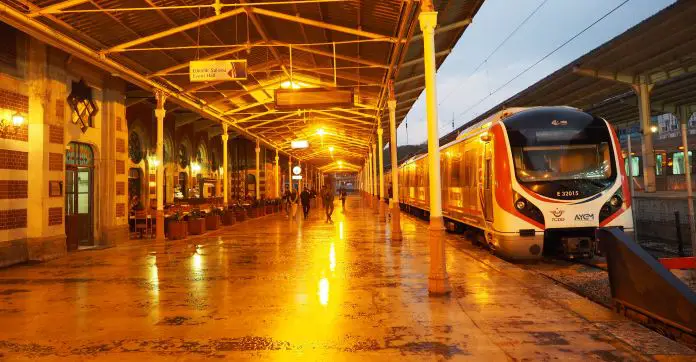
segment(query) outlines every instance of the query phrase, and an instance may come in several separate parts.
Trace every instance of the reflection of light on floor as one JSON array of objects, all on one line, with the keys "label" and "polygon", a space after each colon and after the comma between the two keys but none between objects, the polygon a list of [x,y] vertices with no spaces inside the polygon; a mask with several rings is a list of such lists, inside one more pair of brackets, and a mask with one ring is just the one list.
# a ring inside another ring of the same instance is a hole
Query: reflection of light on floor
[{"label": "reflection of light on floor", "polygon": [[479,288],[474,295],[477,304],[481,305],[485,305],[489,303],[489,294],[485,288]]},{"label": "reflection of light on floor", "polygon": [[340,222],[339,223],[339,239],[342,240],[344,239],[344,222],[342,221]]},{"label": "reflection of light on floor", "polygon": [[196,272],[200,272],[202,269],[202,262],[203,264],[202,256],[196,252],[197,253],[194,253],[192,260],[192,266],[194,271]]},{"label": "reflection of light on floor", "polygon": [[330,269],[332,272],[335,271],[336,263],[336,255],[334,242],[332,242],[330,246],[329,260],[330,262]]},{"label": "reflection of light on floor", "polygon": [[158,269],[157,264],[157,257],[155,256],[151,256],[152,261],[151,262],[149,269],[150,277],[150,281],[152,284],[154,288],[152,289],[157,292],[158,292],[159,286]]},{"label": "reflection of light on floor", "polygon": [[327,305],[329,300],[329,282],[327,278],[323,278],[319,280],[319,292],[318,290],[319,300],[320,304],[325,305]]}]

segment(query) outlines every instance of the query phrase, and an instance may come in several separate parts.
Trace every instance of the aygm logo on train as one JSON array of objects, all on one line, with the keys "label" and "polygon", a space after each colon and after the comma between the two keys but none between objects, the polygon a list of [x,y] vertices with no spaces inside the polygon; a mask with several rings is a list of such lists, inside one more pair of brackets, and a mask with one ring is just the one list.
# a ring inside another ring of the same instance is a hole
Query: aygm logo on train
[{"label": "aygm logo on train", "polygon": [[557,208],[557,209],[551,211],[552,216],[553,214],[552,221],[557,222],[561,222],[566,220],[561,216],[564,214],[564,210],[561,210]]},{"label": "aygm logo on train", "polygon": [[575,221],[594,221],[594,214],[586,213],[582,214],[577,214],[575,217]]}]

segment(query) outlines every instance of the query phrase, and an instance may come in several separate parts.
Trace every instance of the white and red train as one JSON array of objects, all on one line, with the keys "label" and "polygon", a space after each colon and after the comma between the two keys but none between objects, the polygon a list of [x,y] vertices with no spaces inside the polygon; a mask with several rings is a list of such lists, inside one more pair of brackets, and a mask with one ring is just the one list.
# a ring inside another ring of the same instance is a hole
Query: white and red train
[{"label": "white and red train", "polygon": [[[446,226],[450,229],[464,230],[502,256],[512,259],[535,259],[547,254],[558,252],[571,256],[591,256],[596,249],[594,233],[598,227],[620,226],[625,232],[633,233],[633,226],[630,193],[619,142],[614,130],[607,121],[571,107],[535,107],[509,109],[499,112],[462,132],[455,141],[441,147],[442,203]],[[428,217],[429,206],[428,155],[424,154],[411,159],[401,165],[399,192],[402,209]]]}]

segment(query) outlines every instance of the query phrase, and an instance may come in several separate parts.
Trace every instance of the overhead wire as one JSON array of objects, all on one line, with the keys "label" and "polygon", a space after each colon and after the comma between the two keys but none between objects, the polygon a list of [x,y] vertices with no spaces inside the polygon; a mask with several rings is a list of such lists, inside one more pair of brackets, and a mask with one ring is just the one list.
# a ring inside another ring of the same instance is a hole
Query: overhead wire
[{"label": "overhead wire", "polygon": [[[539,10],[549,0],[543,0],[523,21],[518,24],[516,28],[505,37],[505,39],[500,42],[474,69],[467,77],[467,79],[474,75],[482,66],[486,64],[495,53],[502,48],[504,44],[518,32],[520,28],[526,24]],[[463,81],[461,84],[451,91],[441,99],[438,105],[440,105],[465,84]]]},{"label": "overhead wire", "polygon": [[536,66],[561,49],[591,28],[606,18],[631,0],[624,0],[619,4],[577,33],[532,64],[524,69],[512,78],[478,101],[459,114],[458,118],[460,118],[487,99],[504,88]]}]

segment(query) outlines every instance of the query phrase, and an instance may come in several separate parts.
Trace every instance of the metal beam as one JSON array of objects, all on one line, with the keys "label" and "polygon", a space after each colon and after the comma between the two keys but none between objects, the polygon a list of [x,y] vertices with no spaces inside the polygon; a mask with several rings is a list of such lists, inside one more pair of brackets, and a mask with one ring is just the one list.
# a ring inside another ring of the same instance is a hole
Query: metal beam
[{"label": "metal beam", "polygon": [[254,119],[268,114],[272,114],[275,113],[275,110],[268,110],[270,111],[262,112],[243,118],[238,120],[233,123],[239,124],[240,123],[248,122]]},{"label": "metal beam", "polygon": [[178,128],[194,122],[198,120],[204,118],[200,115],[196,113],[193,113],[188,116],[177,118],[175,118],[175,128]]},{"label": "metal beam", "polygon": [[[467,26],[472,23],[472,19],[468,18],[458,22],[436,28],[434,32],[436,35],[445,32],[462,28]],[[413,41],[422,40],[423,35],[421,33],[412,37],[410,41],[413,42]]]},{"label": "metal beam", "polygon": [[217,15],[199,20],[195,22],[190,23],[176,27],[160,32],[124,43],[121,44],[104,51],[104,53],[108,53],[119,52],[132,47],[175,34],[195,28],[203,26],[207,24],[235,16],[246,11],[242,8],[238,8],[233,10]]},{"label": "metal beam", "polygon": [[390,36],[364,31],[352,28],[323,22],[311,19],[304,18],[270,10],[258,8],[250,8],[254,13],[284,20],[331,30],[341,32],[352,35],[373,39],[383,39],[392,42],[397,42],[397,39]]},{"label": "metal beam", "polygon": [[338,118],[351,121],[352,122],[371,125],[375,125],[375,122],[370,122],[354,118],[341,115],[330,112],[322,111],[313,111],[313,113],[317,113],[332,117]]},{"label": "metal beam", "polygon": [[414,76],[395,82],[393,87],[397,87],[401,85],[415,80],[422,79],[424,78],[424,75],[422,74]]},{"label": "metal beam", "polygon": [[[422,59],[424,58],[420,57],[419,58],[408,61],[401,64],[401,68],[407,67],[418,64],[422,64],[424,60]],[[435,53],[435,57],[436,59],[449,54],[452,50],[451,49],[447,49],[442,51]]]},{"label": "metal beam", "polygon": [[269,98],[265,100],[260,102],[252,103],[243,105],[235,109],[230,110],[225,112],[224,115],[229,115],[240,112],[247,109],[252,108],[270,103],[274,101],[274,99],[273,98]]},{"label": "metal beam", "polygon": [[[389,67],[382,63],[359,58],[342,55],[337,53],[335,56],[336,59],[352,62],[357,64],[361,64],[376,67],[387,69]],[[313,54],[320,55],[330,58],[334,58],[334,53],[330,52],[323,51],[312,47],[297,45],[292,45],[293,51],[297,50]],[[279,45],[284,43],[276,42],[272,42]]]},{"label": "metal beam", "polygon": [[[239,52],[246,50],[248,48],[245,44],[244,46],[238,46],[231,49],[216,53],[200,59],[201,60],[212,60],[221,58],[226,56],[233,55]],[[163,69],[151,74],[151,76],[162,76],[167,74],[173,72],[189,67],[190,62],[185,62],[177,65],[173,66]],[[253,44],[259,44],[259,42]]]},{"label": "metal beam", "polygon": [[270,120],[267,120],[257,124],[251,126],[246,128],[246,130],[248,130],[265,125],[271,123],[283,120],[297,115],[296,113],[293,113]]},{"label": "metal beam", "polygon": [[634,75],[624,74],[619,73],[615,72],[608,72],[604,71],[585,68],[582,68],[578,66],[574,66],[572,70],[574,74],[596,78],[614,81],[627,84],[636,84],[638,80]]},{"label": "metal beam", "polygon": [[29,14],[29,17],[33,18],[36,17],[41,16],[45,14],[50,14],[58,12],[61,10],[88,2],[89,0],[68,0],[51,5],[40,9]]}]

